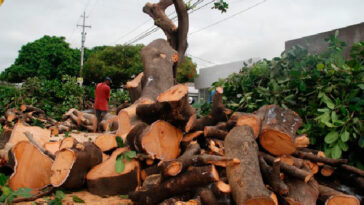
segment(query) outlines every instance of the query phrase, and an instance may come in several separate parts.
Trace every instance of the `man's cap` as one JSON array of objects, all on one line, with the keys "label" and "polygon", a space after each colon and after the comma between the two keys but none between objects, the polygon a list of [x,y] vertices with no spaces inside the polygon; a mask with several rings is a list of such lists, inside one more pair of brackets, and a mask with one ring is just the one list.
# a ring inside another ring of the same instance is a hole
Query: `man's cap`
[{"label": "man's cap", "polygon": [[110,77],[105,77],[105,81],[110,81],[111,84],[112,82],[112,81]]}]

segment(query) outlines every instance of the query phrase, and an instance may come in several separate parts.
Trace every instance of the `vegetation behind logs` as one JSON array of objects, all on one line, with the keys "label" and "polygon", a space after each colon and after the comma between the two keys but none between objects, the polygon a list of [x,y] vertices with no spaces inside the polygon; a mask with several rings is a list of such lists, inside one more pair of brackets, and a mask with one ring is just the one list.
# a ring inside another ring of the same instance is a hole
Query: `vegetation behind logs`
[{"label": "vegetation behind logs", "polygon": [[289,51],[285,52],[279,57],[258,62],[251,67],[244,67],[239,74],[233,74],[226,79],[218,81],[214,85],[224,87],[224,103],[230,109],[247,112],[251,112],[266,104],[275,104],[295,110],[303,119],[303,127],[298,133],[306,133],[310,138],[311,144],[317,148],[325,151],[326,156],[334,158],[347,157],[359,167],[364,168],[362,157],[364,153],[364,128],[363,124],[364,114],[364,42],[353,45],[350,60],[345,60],[341,53],[345,43],[338,41],[337,34],[327,39],[329,47],[325,53],[318,55],[308,54],[307,50],[299,46]]}]

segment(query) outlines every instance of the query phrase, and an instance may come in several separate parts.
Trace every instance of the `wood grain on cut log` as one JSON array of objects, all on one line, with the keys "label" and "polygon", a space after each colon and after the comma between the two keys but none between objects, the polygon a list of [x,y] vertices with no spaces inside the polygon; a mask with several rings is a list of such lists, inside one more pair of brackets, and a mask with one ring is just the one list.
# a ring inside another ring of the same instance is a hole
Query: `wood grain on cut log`
[{"label": "wood grain on cut log", "polygon": [[295,146],[298,148],[308,147],[309,143],[310,145],[310,140],[307,136],[306,134],[304,134],[297,136],[295,139]]},{"label": "wood grain on cut log", "polygon": [[239,126],[232,129],[226,137],[224,142],[225,144],[225,153],[226,157],[237,158],[240,160],[240,164],[226,168],[227,176],[232,190],[232,194],[236,204],[242,205],[249,204],[251,205],[256,204],[270,204],[274,205],[274,194],[267,190],[263,182],[259,166],[258,155],[258,146],[254,138],[253,130],[248,126]]},{"label": "wood grain on cut log", "polygon": [[213,165],[208,166],[200,167],[191,167],[188,171],[181,174],[177,176],[164,181],[160,185],[151,187],[138,189],[138,190],[129,194],[130,199],[132,199],[135,204],[140,205],[150,205],[157,204],[170,197],[187,192],[197,187],[206,185],[219,179],[218,173]]},{"label": "wood grain on cut log", "polygon": [[286,179],[285,177],[285,181],[289,188],[289,192],[287,196],[283,198],[291,205],[311,205],[316,204],[319,194],[319,186],[316,180],[310,180],[307,184],[303,181],[296,178],[287,177]]},{"label": "wood grain on cut log", "polygon": [[159,119],[166,121],[170,123],[179,128],[183,129],[191,116],[195,114],[195,111],[188,102],[188,86],[184,84],[178,84],[161,93],[157,98],[157,102],[153,104],[149,104],[139,105],[136,111],[139,118],[145,122],[151,123]]},{"label": "wood grain on cut log", "polygon": [[354,196],[352,195],[348,195],[333,189],[329,187],[323,185],[319,185],[319,200],[325,204],[326,205],[358,205],[360,204],[358,199]]},{"label": "wood grain on cut log", "polygon": [[256,114],[261,118],[262,122],[262,127],[261,134],[259,138],[260,143],[264,149],[271,153],[275,155],[282,155],[287,154],[287,155],[291,154],[296,151],[295,140],[296,136],[296,132],[302,124],[302,120],[298,114],[291,110],[282,108],[276,105],[269,105],[261,107]]},{"label": "wood grain on cut log", "polygon": [[126,89],[127,87],[131,100],[132,104],[133,103],[140,97],[142,90],[142,86],[141,81],[143,77],[144,73],[142,72],[141,72],[132,80],[127,82],[126,85]]},{"label": "wood grain on cut log", "polygon": [[30,132],[33,136],[34,141],[40,146],[43,147],[44,144],[49,141],[50,137],[51,134],[49,130],[41,128],[42,127],[33,126],[29,126],[20,122],[15,124],[14,128],[12,129],[10,137],[9,137],[7,142],[4,147],[4,149],[0,150],[0,157],[3,157],[7,162],[8,158],[8,153],[11,148],[18,143],[22,141],[29,141],[27,137],[25,136],[24,132]]},{"label": "wood grain on cut log", "polygon": [[62,141],[56,141],[52,142],[48,142],[43,145],[44,149],[53,154],[54,156],[56,152],[59,151],[60,146],[61,142]]},{"label": "wood grain on cut log", "polygon": [[73,148],[79,143],[78,140],[77,140],[73,137],[66,137],[60,142],[59,149],[60,150],[69,148]]},{"label": "wood grain on cut log", "polygon": [[94,142],[101,150],[102,152],[109,151],[118,147],[118,145],[116,139],[116,135],[112,134],[104,134],[99,136],[98,136]]},{"label": "wood grain on cut log", "polygon": [[127,194],[132,191],[134,191],[137,187],[141,185],[140,178],[139,162],[133,159],[130,161],[124,159],[124,163],[125,167],[123,172],[117,173],[115,169],[115,165],[117,156],[128,150],[128,148],[117,148],[112,154],[110,158],[98,165],[92,168],[87,175],[87,184],[89,192],[98,195],[108,195]]},{"label": "wood grain on cut log", "polygon": [[[142,151],[146,153],[151,156],[164,161],[172,160],[177,158],[180,152],[179,146],[182,139],[182,133],[181,131],[165,121],[160,120],[155,122],[151,126],[146,126],[142,124],[134,129],[130,131],[130,132],[126,138],[129,145],[133,148],[138,151]],[[144,126],[144,130],[139,129]]]},{"label": "wood grain on cut log", "polygon": [[218,122],[227,121],[228,117],[228,115],[231,111],[226,109],[223,103],[222,97],[223,93],[223,88],[221,87],[217,87],[212,99],[212,107],[211,111],[209,115],[198,119],[196,119],[196,115],[192,115],[185,128],[186,132],[190,132],[200,130],[204,130],[204,127],[207,126],[216,125]]},{"label": "wood grain on cut log", "polygon": [[253,129],[255,140],[259,136],[261,128],[261,120],[257,115],[248,113],[243,113],[245,114],[240,115],[237,120],[236,122],[236,126],[241,126],[245,125],[249,126]]},{"label": "wood grain on cut log", "polygon": [[324,165],[321,167],[320,174],[325,177],[329,177],[333,175],[332,174],[335,172],[335,168],[331,166],[327,165]]},{"label": "wood grain on cut log", "polygon": [[51,182],[52,186],[56,187],[60,187],[72,189],[79,188],[83,186],[86,180],[86,175],[91,168],[102,162],[102,152],[94,143],[90,142],[86,142],[81,144],[80,143],[71,148],[66,148],[57,152],[55,160],[52,167]]},{"label": "wood grain on cut log", "polygon": [[27,141],[21,141],[14,146],[11,150],[12,156],[14,157],[15,163],[14,172],[9,179],[9,187],[14,190],[24,187],[30,188],[34,191],[40,190],[50,184],[51,168],[53,160],[46,155],[41,152],[38,148],[31,143]]}]

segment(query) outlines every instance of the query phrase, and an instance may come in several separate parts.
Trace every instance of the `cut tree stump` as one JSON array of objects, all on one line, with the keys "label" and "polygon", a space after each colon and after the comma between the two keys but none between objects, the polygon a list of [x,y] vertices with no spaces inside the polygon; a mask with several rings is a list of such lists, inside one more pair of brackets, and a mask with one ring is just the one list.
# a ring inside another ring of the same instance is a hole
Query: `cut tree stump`
[{"label": "cut tree stump", "polygon": [[14,146],[11,150],[12,156],[14,157],[15,163],[14,172],[9,179],[9,187],[14,190],[25,187],[33,189],[35,192],[40,190],[50,184],[51,168],[54,161],[46,155],[41,152],[38,148],[31,143],[27,141],[21,141]]},{"label": "cut tree stump", "polygon": [[253,130],[248,126],[239,126],[232,129],[226,137],[224,142],[225,146],[225,153],[226,157],[237,158],[241,161],[239,165],[231,166],[226,168],[227,175],[232,192],[232,195],[237,205],[262,205],[275,204],[275,194],[266,189],[266,188],[263,182],[259,166],[258,155],[258,146],[254,138]]},{"label": "cut tree stump", "polygon": [[291,110],[282,108],[276,105],[268,105],[260,108],[256,113],[262,120],[262,125],[261,134],[259,138],[260,143],[263,148],[272,154],[277,156],[284,155],[288,155],[293,153],[296,151],[295,140],[296,136],[296,132],[302,124],[302,120],[298,114]]},{"label": "cut tree stump", "polygon": [[[137,126],[132,130],[130,132],[126,138],[129,145],[133,148],[138,151],[142,151],[155,158],[165,161],[172,160],[177,158],[180,152],[180,148],[179,146],[182,139],[182,132],[167,122],[159,120],[150,125],[151,126],[146,126],[142,124]],[[143,130],[139,129],[143,127],[145,128]]]},{"label": "cut tree stump", "polygon": [[186,172],[177,176],[164,181],[159,185],[146,188],[141,188],[136,191],[129,194],[130,200],[131,198],[136,205],[150,205],[157,204],[170,197],[184,193],[196,188],[196,187],[203,186],[215,181],[218,181],[219,177],[214,165],[209,166],[197,167],[192,167]]},{"label": "cut tree stump", "polygon": [[87,184],[89,192],[95,194],[102,196],[110,195],[127,194],[132,191],[134,191],[137,187],[141,185],[140,177],[140,173],[139,162],[133,159],[130,161],[124,159],[124,171],[118,174],[115,169],[115,165],[117,156],[123,153],[129,149],[127,148],[118,148],[111,154],[110,158],[98,165],[92,168],[87,175]]},{"label": "cut tree stump", "polygon": [[55,141],[53,142],[49,142],[45,143],[43,147],[44,147],[44,149],[53,154],[54,156],[56,152],[59,151],[60,146],[61,142],[62,141]]},{"label": "cut tree stump", "polygon": [[86,175],[91,168],[102,162],[102,152],[94,143],[90,142],[86,142],[81,144],[79,143],[71,148],[66,148],[61,150],[57,152],[55,160],[52,167],[51,182],[52,186],[57,187],[61,187],[71,189],[81,188],[86,181]]},{"label": "cut tree stump", "polygon": [[326,205],[359,205],[360,203],[358,199],[354,196],[352,195],[348,195],[333,189],[329,187],[323,185],[319,185],[319,200],[325,204]]},{"label": "cut tree stump", "polygon": [[112,134],[105,134],[98,136],[94,142],[101,150],[103,152],[109,151],[114,149],[118,147],[118,145],[116,139],[116,135]]}]

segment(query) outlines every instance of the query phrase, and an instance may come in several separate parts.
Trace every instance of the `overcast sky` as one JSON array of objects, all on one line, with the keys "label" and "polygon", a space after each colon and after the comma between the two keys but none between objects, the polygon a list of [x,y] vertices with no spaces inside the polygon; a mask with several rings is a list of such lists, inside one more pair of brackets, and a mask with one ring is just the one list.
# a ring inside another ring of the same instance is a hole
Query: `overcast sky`
[{"label": "overcast sky", "polygon": [[[358,23],[364,22],[364,0],[230,0],[226,0],[230,3],[228,12],[223,14],[216,10],[211,10],[212,3],[190,14],[190,24],[189,47],[187,52],[200,67],[204,67],[253,57],[270,58],[280,55],[284,48],[285,41]],[[91,25],[92,29],[87,29],[86,47],[106,45],[124,44],[153,26],[153,23],[147,15],[142,12],[142,8],[147,1],[143,0],[6,0],[0,8],[0,71],[11,65],[14,61],[22,45],[40,38],[45,35],[65,36],[71,47],[80,48],[81,30],[75,26],[82,23],[80,16],[85,9],[87,17],[86,24]],[[158,31],[136,43],[147,44],[156,38],[165,38],[162,32]],[[203,29],[207,26],[239,12],[239,14],[219,24]],[[210,0],[201,0],[197,8],[212,1]],[[174,13],[171,9],[166,13]],[[197,0],[192,0],[193,4]]]}]

